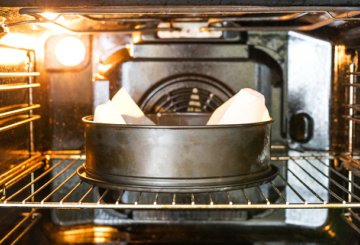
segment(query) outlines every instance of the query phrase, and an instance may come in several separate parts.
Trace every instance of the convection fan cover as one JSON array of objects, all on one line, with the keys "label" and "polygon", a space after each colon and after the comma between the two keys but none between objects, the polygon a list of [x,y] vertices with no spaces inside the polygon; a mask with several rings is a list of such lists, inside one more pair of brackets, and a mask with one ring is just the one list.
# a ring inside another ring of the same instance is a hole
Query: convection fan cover
[{"label": "convection fan cover", "polygon": [[212,112],[234,94],[233,91],[221,82],[210,77],[202,75],[186,74],[169,78],[149,90],[141,100],[140,105],[143,110],[147,113],[180,112]]}]

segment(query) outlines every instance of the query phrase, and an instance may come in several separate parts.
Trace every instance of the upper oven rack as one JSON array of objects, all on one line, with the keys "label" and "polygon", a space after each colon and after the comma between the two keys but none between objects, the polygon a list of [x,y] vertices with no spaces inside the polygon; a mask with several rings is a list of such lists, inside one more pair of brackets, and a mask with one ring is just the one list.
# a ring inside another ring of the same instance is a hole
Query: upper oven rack
[{"label": "upper oven rack", "polygon": [[[16,104],[8,106],[0,107],[0,133],[26,124],[30,124],[30,131],[34,130],[33,129],[33,121],[40,119],[40,115],[35,115],[33,110],[40,108],[40,104],[33,104],[33,89],[40,87],[40,84],[36,82],[36,77],[40,76],[39,72],[35,71],[35,62],[36,58],[34,50],[30,49],[9,46],[0,44],[0,48],[22,51],[22,52],[26,53],[28,60],[26,63],[26,71],[16,72],[0,72],[0,87],[0,93],[9,91],[18,90],[28,90],[28,98],[27,103],[20,104]],[[20,82],[2,83],[1,80],[6,78],[17,79],[21,79],[24,80]],[[33,133],[31,131],[31,139]],[[33,145],[33,142],[30,143]]]},{"label": "upper oven rack", "polygon": [[[299,155],[273,156],[272,163],[279,165],[288,164],[287,172],[279,173],[276,179],[266,184],[252,188],[212,193],[190,193],[186,194],[168,193],[158,193],[118,191],[111,201],[105,201],[109,195],[114,196],[114,192],[106,189],[102,190],[97,187],[81,181],[76,173],[76,169],[84,163],[85,159],[84,155],[76,155],[72,154],[60,155],[35,156],[14,171],[21,169],[28,172],[24,174],[11,172],[1,176],[2,182],[2,195],[0,195],[0,207],[47,208],[68,208],[72,209],[83,208],[95,209],[99,208],[112,209],[163,209],[186,210],[213,209],[230,209],[234,210],[245,209],[294,209],[335,208],[360,208],[360,198],[357,193],[360,189],[359,185],[354,182],[352,174],[344,175],[331,165],[337,158],[326,153],[313,152]],[[43,172],[35,178],[14,189],[14,180],[7,176],[11,175],[19,181],[40,168],[46,168]],[[248,193],[256,193],[260,198],[253,201]],[[265,189],[271,190],[276,196],[270,197]],[[26,197],[21,194],[33,188]],[[326,180],[332,185],[331,189],[325,184]],[[242,195],[243,199],[233,199],[238,195]],[[222,196],[226,199],[216,199],[218,195]],[[36,166],[30,170],[29,166]],[[95,196],[96,200],[89,200]],[[7,183],[12,183],[11,187]]]}]

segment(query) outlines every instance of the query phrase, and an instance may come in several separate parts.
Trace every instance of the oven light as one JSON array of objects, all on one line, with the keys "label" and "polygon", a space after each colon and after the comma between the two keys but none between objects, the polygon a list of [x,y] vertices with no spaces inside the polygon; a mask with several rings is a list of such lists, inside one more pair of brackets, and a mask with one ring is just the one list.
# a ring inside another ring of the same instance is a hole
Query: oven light
[{"label": "oven light", "polygon": [[79,38],[72,36],[68,36],[59,40],[56,45],[55,50],[55,55],[60,64],[65,65],[63,66],[71,67],[79,65],[85,60],[86,54],[86,49],[84,44]]}]

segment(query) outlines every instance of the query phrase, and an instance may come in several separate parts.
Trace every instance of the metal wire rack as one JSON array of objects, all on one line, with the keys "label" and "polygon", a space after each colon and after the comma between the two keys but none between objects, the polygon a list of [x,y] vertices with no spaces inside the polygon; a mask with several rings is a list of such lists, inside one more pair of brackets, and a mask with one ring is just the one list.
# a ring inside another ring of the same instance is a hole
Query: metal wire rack
[{"label": "metal wire rack", "polygon": [[360,215],[351,209],[347,209],[349,210],[347,212],[343,214],[343,216],[345,220],[350,226],[353,229],[358,233],[360,234],[360,228],[354,223],[356,222],[360,222]]},{"label": "metal wire rack", "polygon": [[[0,177],[7,180],[2,182],[2,193],[0,207],[56,208],[96,208],[119,209],[184,209],[188,210],[203,209],[293,209],[299,208],[303,209],[326,208],[360,208],[360,198],[356,193],[360,188],[355,182],[331,166],[334,157],[328,154],[313,153],[304,155],[272,156],[272,163],[277,165],[282,169],[276,179],[268,183],[255,187],[230,191],[207,193],[190,193],[186,194],[170,193],[157,193],[122,191],[115,191],[99,188],[81,181],[75,170],[84,163],[85,159],[84,155],[55,155],[46,157],[47,161],[43,161],[43,157],[34,157],[32,161],[39,164],[32,170],[24,167],[25,176],[34,172],[39,166],[46,168],[43,172],[32,180],[23,184],[19,187],[15,187],[13,178],[6,177],[15,173],[11,172],[6,176]],[[27,195],[22,195],[32,187],[35,189]],[[21,179],[17,173],[14,178]]]},{"label": "metal wire rack", "polygon": [[[342,84],[344,93],[345,92],[344,103],[342,104],[344,109],[342,117],[344,120],[344,124],[345,128],[344,141],[348,144],[344,145],[343,151],[347,152],[342,155],[346,168],[349,169],[348,176],[350,180],[354,180],[354,172],[358,175],[360,167],[360,163],[357,152],[358,152],[359,143],[356,139],[357,134],[359,134],[358,124],[360,120],[358,113],[360,109],[359,104],[357,97],[358,96],[359,88],[358,78],[360,74],[358,70],[358,63],[354,55],[348,65],[348,69],[345,70],[344,77],[344,81],[348,81]],[[344,220],[356,231],[360,234],[360,217],[358,209],[347,208],[343,216]],[[352,186],[349,186],[349,190],[352,191]]]},{"label": "metal wire rack", "polygon": [[1,237],[0,238],[0,244],[17,244],[26,233],[36,225],[41,218],[42,215],[34,210],[31,211],[22,213],[22,216],[18,222],[11,230],[7,232],[5,236]]},{"label": "metal wire rack", "polygon": [[[0,98],[7,98],[14,91],[22,90],[27,96],[19,103],[9,105],[5,103],[0,108],[0,133],[13,129],[27,125],[29,141],[29,150],[24,150],[26,157],[34,151],[34,141],[33,122],[41,117],[34,114],[34,110],[39,109],[41,105],[33,103],[33,89],[41,86],[36,81],[36,77],[40,76],[40,73],[35,71],[35,62],[36,58],[35,51],[30,49],[9,46],[0,44],[0,48],[13,51],[20,52],[23,54],[23,62],[25,65],[25,70],[19,71],[0,71]],[[24,235],[28,233],[41,218],[41,214],[34,209],[28,212],[24,212],[19,215],[17,208],[10,212],[12,219],[16,225],[13,227],[2,227],[0,234],[6,232],[4,236],[0,236],[0,244],[15,244],[19,242]],[[0,174],[0,190],[4,196],[7,188],[11,188],[19,183],[19,181],[30,181],[35,177],[34,172],[43,165],[41,156],[35,156],[17,165],[4,173]],[[22,158],[20,152],[14,151],[18,158],[17,162],[20,162]],[[24,140],[26,139],[26,135],[24,135]],[[34,186],[31,186],[31,191]]]},{"label": "metal wire rack", "polygon": [[[0,48],[23,51],[28,59],[26,63],[26,72],[0,72],[0,92],[5,92],[11,90],[28,90],[28,100],[26,104],[17,104],[8,106],[0,107],[0,132],[6,131],[17,127],[22,125],[29,124],[31,132],[33,129],[33,121],[40,119],[40,116],[34,114],[34,110],[40,108],[40,104],[33,104],[33,93],[32,89],[35,88],[40,87],[40,84],[35,81],[36,77],[40,76],[39,72],[34,71],[35,63],[35,50],[9,46],[0,44]],[[20,82],[2,83],[2,79],[6,78],[15,78],[19,79],[23,78],[27,81]],[[34,133],[30,132],[31,136]]]}]

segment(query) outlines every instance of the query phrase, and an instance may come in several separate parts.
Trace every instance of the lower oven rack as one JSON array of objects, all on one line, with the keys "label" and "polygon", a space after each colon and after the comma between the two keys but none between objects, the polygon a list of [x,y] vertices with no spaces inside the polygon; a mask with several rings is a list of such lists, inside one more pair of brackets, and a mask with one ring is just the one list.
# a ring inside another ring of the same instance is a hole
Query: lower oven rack
[{"label": "lower oven rack", "polygon": [[[17,223],[11,230],[6,232],[5,236],[0,236],[0,244],[17,244],[28,232],[30,230],[38,223],[42,216],[41,213],[38,212],[34,209],[30,210],[32,211],[22,213],[20,218],[17,222]],[[13,218],[15,217],[10,217]]]},{"label": "lower oven rack", "polygon": [[[186,194],[170,193],[157,193],[121,191],[116,192],[116,196],[109,201],[107,195],[114,195],[114,191],[99,188],[81,181],[75,170],[85,162],[85,155],[55,153],[41,157],[35,156],[34,164],[43,163],[44,171],[23,184],[19,186],[10,181],[11,187],[7,188],[6,183],[1,187],[2,191],[0,195],[0,207],[43,208],[77,209],[81,208],[100,209],[145,209],[149,210],[162,209],[187,210],[212,209],[302,209],[339,208],[360,208],[360,197],[356,194],[360,191],[360,187],[353,179],[351,171],[339,172],[339,168],[331,166],[337,163],[339,159],[328,153],[320,152],[308,152],[299,154],[280,156],[271,156],[272,164],[279,166],[287,164],[286,171],[281,170],[276,178],[270,182],[251,189],[240,189],[235,191],[235,197],[242,196],[242,198],[234,198],[234,191],[227,191],[212,193],[190,193]],[[29,167],[24,167],[25,175],[30,175],[39,168],[28,171]],[[248,193],[255,193],[259,197],[254,201]],[[225,196],[219,201],[215,197],[219,195]],[[90,200],[92,196],[97,196],[95,200]],[[132,198],[123,199],[131,194]],[[13,177],[18,178],[21,173]],[[271,198],[268,193],[273,193]]]}]

